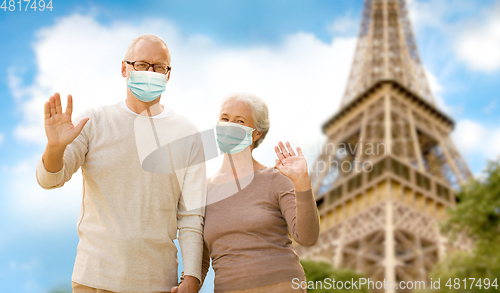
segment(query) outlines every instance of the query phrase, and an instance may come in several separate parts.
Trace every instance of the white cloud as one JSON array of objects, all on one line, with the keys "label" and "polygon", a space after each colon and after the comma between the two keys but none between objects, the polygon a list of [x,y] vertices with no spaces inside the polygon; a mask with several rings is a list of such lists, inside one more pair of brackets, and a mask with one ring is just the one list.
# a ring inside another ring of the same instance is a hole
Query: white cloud
[{"label": "white cloud", "polygon": [[422,1],[414,0],[407,0],[407,6],[412,27],[416,32],[422,30],[427,27],[441,28],[446,25],[443,20],[443,16],[450,10],[446,8],[445,1],[439,0]]},{"label": "white cloud", "polygon": [[0,146],[3,142],[4,140],[4,136],[1,132],[0,134]]},{"label": "white cloud", "polygon": [[9,196],[5,200],[5,204],[10,208],[7,212],[11,213],[17,221],[13,221],[18,229],[21,225],[25,231],[33,232],[48,231],[57,231],[63,228],[72,229],[76,224],[79,209],[81,204],[82,184],[81,172],[77,172],[70,181],[65,184],[64,187],[52,190],[43,190],[37,183],[35,176],[35,170],[39,157],[35,156],[20,162],[14,167],[5,169],[4,173],[10,178],[9,183],[4,189],[5,194]]},{"label": "white cloud", "polygon": [[456,54],[458,60],[465,63],[470,69],[479,71],[490,72],[494,72],[500,68],[500,26],[500,2],[497,2],[491,6],[481,11],[479,1],[449,0],[430,0],[426,1],[416,0],[409,0],[408,5],[410,16],[414,30],[418,33],[427,28],[440,31],[442,35],[444,42],[451,46],[450,50]]},{"label": "white cloud", "polygon": [[484,108],[484,112],[487,114],[489,114],[495,109],[497,102],[497,100],[493,100],[491,103]]},{"label": "white cloud", "polygon": [[[464,110],[461,105],[449,105],[444,97],[445,93],[445,87],[442,85],[441,80],[444,78],[439,78],[431,71],[426,69],[425,71],[427,80],[432,93],[434,98],[435,104],[438,109],[442,111],[446,114],[452,117],[461,114]],[[446,92],[450,92],[449,90]]]},{"label": "white cloud", "polygon": [[356,18],[354,18],[349,15],[347,15],[336,18],[333,23],[327,26],[327,31],[329,31],[332,35],[341,34],[346,34],[355,35],[357,31],[358,32],[360,24],[360,20]]},{"label": "white cloud", "polygon": [[455,129],[452,134],[452,137],[455,142],[458,149],[463,155],[476,154],[480,154],[486,159],[496,159],[500,154],[500,127],[487,127],[475,121],[469,120],[461,120],[456,125]]},{"label": "white cloud", "polygon": [[22,79],[18,76],[24,72],[18,69],[18,67],[12,67],[7,70],[7,75],[8,85],[11,90],[12,95],[17,99],[21,97],[22,97],[23,94],[29,94],[22,91]]},{"label": "white cloud", "polygon": [[13,260],[9,261],[9,269],[13,271],[23,271],[23,273],[30,273],[40,268],[41,267],[41,263],[40,259],[36,258],[33,258],[28,261],[20,263]]},{"label": "white cloud", "polygon": [[483,143],[484,143],[483,139],[487,134],[485,129],[482,125],[477,122],[469,120],[462,120],[457,123],[455,129],[453,133],[453,138],[461,152],[468,153],[476,151],[484,147]]},{"label": "white cloud", "polygon": [[469,68],[476,71],[493,72],[497,71],[500,67],[500,9],[500,1],[492,8],[488,9],[486,16],[479,21],[469,24],[457,39],[456,46],[456,53],[459,59],[466,63]]},{"label": "white cloud", "polygon": [[[256,159],[267,165],[273,165],[275,156],[273,146],[280,140],[288,140],[295,146],[301,146],[311,164],[324,138],[319,126],[338,110],[354,53],[356,38],[335,38],[329,43],[324,43],[311,34],[302,33],[286,36],[281,44],[270,46],[229,47],[214,43],[211,39],[200,35],[181,35],[173,25],[163,20],[148,20],[137,26],[120,23],[103,26],[91,17],[76,14],[59,19],[55,25],[40,30],[33,46],[38,70],[32,84],[23,85],[22,72],[14,69],[9,70],[9,85],[23,118],[15,130],[15,136],[18,140],[35,143],[42,147],[46,141],[43,125],[43,105],[47,98],[56,91],[60,92],[65,105],[65,96],[70,93],[74,96],[74,117],[84,109],[117,102],[126,97],[126,85],[120,73],[120,66],[128,43],[135,37],[144,33],[153,33],[163,38],[169,46],[172,56],[172,74],[161,103],[187,117],[202,130],[212,127],[216,121],[221,99],[231,92],[240,91],[252,92],[262,97],[269,106],[272,127],[265,141],[255,152]],[[35,167],[40,155],[36,153],[32,158],[25,159],[13,168],[4,167],[3,172],[13,176],[4,192],[8,195],[6,205],[18,221],[11,231],[18,231],[20,226],[25,227],[23,233],[32,231],[53,232],[74,227],[81,203],[82,178],[79,171],[63,188],[48,191],[40,188],[35,180]],[[214,173],[220,166],[220,158],[208,162],[208,174]],[[33,291],[38,285],[32,282],[26,284],[26,289]]]},{"label": "white cloud", "polygon": [[463,111],[462,107],[458,105],[451,106],[447,104],[445,98],[443,97],[444,93],[444,88],[439,79],[432,71],[426,69],[425,72],[427,80],[435,102],[436,107],[440,110],[449,115],[452,116],[456,115]]},{"label": "white cloud", "polygon": [[[172,56],[172,74],[161,103],[187,117],[197,125],[200,130],[211,128],[216,121],[221,99],[231,92],[240,91],[252,92],[262,97],[269,106],[272,127],[265,141],[255,152],[256,159],[267,165],[274,165],[274,145],[280,140],[288,140],[295,146],[301,146],[311,164],[323,139],[320,127],[339,108],[353,56],[356,38],[334,38],[331,43],[326,43],[307,33],[297,33],[285,37],[282,43],[275,45],[258,45],[246,47],[229,47],[216,43],[206,36],[196,35],[184,36],[171,24],[163,20],[149,20],[135,26],[117,22],[103,26],[92,17],[75,14],[58,20],[54,26],[41,29],[33,46],[38,70],[32,84],[23,86],[22,72],[10,70],[10,84],[23,118],[15,131],[15,137],[20,140],[35,143],[43,147],[46,141],[43,125],[43,104],[48,97],[56,91],[60,92],[65,105],[65,95],[73,94],[75,116],[84,109],[117,102],[126,97],[126,84],[120,73],[120,68],[127,45],[135,37],[144,33],[153,33],[163,38],[169,46]],[[13,207],[28,219],[36,219],[38,226],[55,229],[68,218],[76,219],[81,199],[81,174],[76,174],[63,188],[49,191],[42,190],[36,183],[34,172],[37,157],[21,162],[17,168],[18,180],[12,182]],[[208,166],[208,174],[212,173],[220,167],[220,163],[213,159]]]},{"label": "white cloud", "polygon": [[431,71],[427,70],[425,72],[427,80],[429,84],[429,86],[434,95],[438,95],[442,93],[443,88],[442,86],[435,75]]},{"label": "white cloud", "polygon": [[[285,139],[306,149],[310,143],[322,137],[320,125],[338,109],[349,71],[355,46],[355,38],[336,38],[330,43],[324,43],[311,34],[299,33],[287,36],[282,43],[274,46],[226,47],[215,43],[207,37],[198,35],[184,36],[171,24],[163,20],[149,20],[136,27],[121,23],[103,26],[91,17],[76,14],[60,19],[54,26],[42,29],[38,34],[38,40],[33,44],[38,70],[34,83],[24,88],[15,87],[12,91],[22,91],[19,106],[25,117],[14,133],[18,139],[34,142],[43,145],[46,140],[43,128],[43,103],[53,92],[59,91],[64,98],[69,93],[73,94],[75,114],[87,108],[117,102],[125,98],[126,88],[124,80],[120,74],[120,65],[126,47],[133,38],[145,32],[157,34],[168,43],[172,56],[172,74],[166,91],[162,98],[162,103],[189,118],[201,129],[207,129],[216,121],[220,100],[229,93],[237,91],[252,92],[262,97],[270,108],[272,128],[265,142],[258,150],[262,157],[267,157],[266,162],[274,163],[272,147],[279,139]],[[22,83],[14,71],[12,79],[17,86]]]},{"label": "white cloud", "polygon": [[[457,27],[457,19],[463,19],[463,16],[476,10],[477,6],[476,1],[460,0],[407,0],[407,6],[412,26],[415,32],[419,32],[427,28],[431,28],[440,30],[448,36],[455,36]],[[454,16],[462,16],[458,18]]]},{"label": "white cloud", "polygon": [[432,72],[426,69],[425,72],[426,78],[435,101],[437,107],[450,115],[451,111],[450,107],[445,104],[445,101],[442,95],[443,88],[438,79]]}]

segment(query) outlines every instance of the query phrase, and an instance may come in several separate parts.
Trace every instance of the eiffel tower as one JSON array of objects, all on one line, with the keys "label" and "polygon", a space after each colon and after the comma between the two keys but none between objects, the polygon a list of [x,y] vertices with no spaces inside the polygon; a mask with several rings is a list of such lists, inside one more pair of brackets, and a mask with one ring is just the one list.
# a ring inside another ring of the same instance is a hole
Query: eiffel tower
[{"label": "eiffel tower", "polygon": [[405,0],[365,0],[361,26],[354,59],[340,111],[333,116],[321,126],[328,139],[321,153],[311,168],[311,175],[321,222],[320,236],[316,245],[310,248],[293,245],[299,257],[330,261],[334,266],[354,269],[373,281],[392,281],[392,288],[374,288],[372,292],[410,292],[414,290],[397,287],[400,281],[428,281],[428,273],[437,261],[451,249],[455,249],[439,231],[437,222],[446,218],[446,209],[456,205],[455,190],[472,175],[450,137],[455,122],[438,108],[428,85],[412,31]]}]

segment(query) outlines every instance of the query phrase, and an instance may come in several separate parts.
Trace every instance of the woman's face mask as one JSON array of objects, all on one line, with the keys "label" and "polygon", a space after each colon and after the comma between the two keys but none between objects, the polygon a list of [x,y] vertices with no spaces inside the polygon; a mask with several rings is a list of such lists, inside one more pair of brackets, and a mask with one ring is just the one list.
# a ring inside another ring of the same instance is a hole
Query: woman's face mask
[{"label": "woman's face mask", "polygon": [[253,144],[252,132],[256,129],[235,123],[221,121],[217,121],[216,131],[217,135],[217,142],[219,147],[224,153],[233,154],[240,152],[249,146]]},{"label": "woman's face mask", "polygon": [[130,75],[127,84],[128,87],[134,95],[136,97],[140,100],[144,102],[150,102],[154,100],[160,96],[165,90],[166,86],[166,81],[167,77],[165,74],[149,71],[129,71]]}]

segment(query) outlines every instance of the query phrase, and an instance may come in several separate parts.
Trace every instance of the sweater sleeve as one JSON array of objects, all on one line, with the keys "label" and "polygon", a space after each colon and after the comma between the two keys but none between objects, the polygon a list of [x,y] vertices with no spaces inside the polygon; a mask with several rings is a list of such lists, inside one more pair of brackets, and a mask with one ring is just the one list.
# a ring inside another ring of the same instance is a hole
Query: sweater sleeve
[{"label": "sweater sleeve", "polygon": [[203,284],[206,277],[206,276],[210,267],[210,253],[206,244],[207,243],[204,243],[203,248],[202,268],[202,282]]},{"label": "sweater sleeve", "polygon": [[189,163],[184,177],[181,195],[178,204],[177,219],[177,223],[179,231],[179,243],[181,250],[184,268],[184,274],[194,276],[202,283],[202,273],[203,235],[203,229],[205,212],[206,192],[206,174],[203,147],[200,136],[195,136],[196,138],[192,145]]},{"label": "sweater sleeve", "polygon": [[[63,167],[59,171],[54,173],[47,171],[42,158],[39,159],[36,169],[36,178],[39,185],[45,189],[52,189],[62,187],[66,182],[70,180],[73,174],[82,166],[85,161],[85,157],[89,148],[89,138],[92,126],[93,119],[90,119],[86,124],[79,135],[65,148],[63,159]],[[81,115],[74,121],[78,121],[84,117],[90,117],[90,112],[86,112]]]},{"label": "sweater sleeve", "polygon": [[[207,246],[206,247],[206,243],[204,241],[203,250],[201,273],[201,285],[203,285],[207,274],[209,270],[210,266],[210,253]],[[182,271],[181,274],[181,283],[183,282],[184,278],[184,271]]]},{"label": "sweater sleeve", "polygon": [[316,243],[319,235],[319,216],[314,196],[311,189],[304,191],[296,192],[293,188],[286,191],[281,191],[278,196],[280,209],[287,223],[289,231],[295,241],[299,244],[305,246],[311,246]]}]

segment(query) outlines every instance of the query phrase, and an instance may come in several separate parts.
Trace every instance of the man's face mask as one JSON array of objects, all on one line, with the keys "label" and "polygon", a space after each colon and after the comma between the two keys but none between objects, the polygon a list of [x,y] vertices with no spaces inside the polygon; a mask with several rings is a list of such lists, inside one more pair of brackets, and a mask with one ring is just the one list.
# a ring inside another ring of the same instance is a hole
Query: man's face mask
[{"label": "man's face mask", "polygon": [[166,81],[167,77],[165,74],[149,71],[129,71],[130,75],[127,84],[128,87],[134,95],[136,97],[140,100],[144,102],[150,102],[154,100],[160,96],[165,90],[166,86]]},{"label": "man's face mask", "polygon": [[233,154],[240,152],[249,146],[253,144],[252,133],[254,130],[253,128],[230,122],[218,121],[216,126],[217,138],[217,142],[219,147],[224,153]]}]

